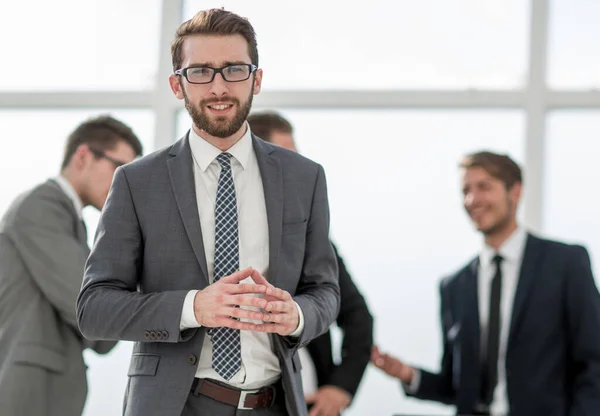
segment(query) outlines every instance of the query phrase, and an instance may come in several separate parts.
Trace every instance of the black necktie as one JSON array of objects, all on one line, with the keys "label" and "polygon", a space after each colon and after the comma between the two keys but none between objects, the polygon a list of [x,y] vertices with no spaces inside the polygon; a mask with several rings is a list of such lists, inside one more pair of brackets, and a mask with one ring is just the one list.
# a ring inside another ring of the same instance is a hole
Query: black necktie
[{"label": "black necktie", "polygon": [[496,271],[491,286],[490,302],[489,317],[487,331],[487,340],[486,347],[483,351],[482,369],[481,373],[482,377],[481,388],[481,397],[483,404],[490,405],[493,399],[493,395],[497,382],[497,377],[499,345],[501,322],[501,313],[500,308],[501,298],[502,280],[501,263],[503,259],[500,255],[496,255],[493,260],[496,266]]}]

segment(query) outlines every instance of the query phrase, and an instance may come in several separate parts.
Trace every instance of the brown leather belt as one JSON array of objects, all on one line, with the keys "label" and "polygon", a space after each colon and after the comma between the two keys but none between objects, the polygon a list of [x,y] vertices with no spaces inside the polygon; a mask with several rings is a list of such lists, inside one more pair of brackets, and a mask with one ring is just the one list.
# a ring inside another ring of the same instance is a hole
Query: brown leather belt
[{"label": "brown leather belt", "polygon": [[253,409],[270,407],[274,404],[278,389],[274,385],[255,390],[241,390],[226,386],[209,379],[203,379],[195,378],[191,387],[191,393],[194,395],[203,395],[218,401],[235,407],[239,409]]}]

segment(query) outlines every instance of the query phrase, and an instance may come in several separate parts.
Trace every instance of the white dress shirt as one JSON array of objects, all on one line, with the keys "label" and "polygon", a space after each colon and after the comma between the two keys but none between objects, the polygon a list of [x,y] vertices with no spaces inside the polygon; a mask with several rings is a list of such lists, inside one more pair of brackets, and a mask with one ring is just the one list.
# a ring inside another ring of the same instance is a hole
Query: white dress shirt
[{"label": "white dress shirt", "polygon": [[[238,207],[239,269],[253,267],[268,279],[269,253],[269,241],[267,217],[263,185],[256,156],[253,149],[251,133],[246,123],[246,132],[242,138],[226,152],[232,154],[231,165]],[[199,359],[196,377],[214,379],[239,388],[253,389],[274,383],[280,378],[281,370],[277,356],[274,352],[270,334],[253,331],[240,331],[241,345],[242,369],[227,382],[212,369],[212,344],[210,336],[205,336],[202,352]],[[189,141],[194,162],[194,172],[196,195],[208,272],[209,282],[213,283],[214,273],[215,231],[215,209],[217,188],[221,168],[216,158],[222,151],[200,137],[191,129],[189,135]],[[201,326],[196,321],[193,306],[194,296],[198,291],[194,290],[188,293],[184,303],[180,326],[182,330]],[[300,326],[291,336],[299,336],[304,328],[303,314],[296,303],[300,316]],[[253,283],[249,277],[243,281]],[[258,309],[249,307],[241,307],[245,309]]]},{"label": "white dress shirt", "polygon": [[63,176],[59,174],[59,176],[52,178],[59,186],[62,190],[69,198],[73,204],[79,219],[82,220],[83,218],[83,204],[79,196],[75,190],[70,182]]},{"label": "white dress shirt", "polygon": [[[480,252],[478,272],[478,302],[481,338],[480,342],[481,348],[486,348],[487,340],[487,329],[490,305],[491,284],[496,271],[496,267],[493,260],[496,254],[502,255],[501,270],[502,274],[501,311],[501,323],[498,358],[498,378],[490,409],[491,416],[503,416],[508,414],[509,408],[506,379],[506,356],[511,317],[527,236],[527,231],[519,226],[502,245],[497,253],[492,247],[485,245]],[[402,384],[406,391],[413,394],[417,392],[420,384],[421,372],[415,369],[413,379],[410,384]]]}]

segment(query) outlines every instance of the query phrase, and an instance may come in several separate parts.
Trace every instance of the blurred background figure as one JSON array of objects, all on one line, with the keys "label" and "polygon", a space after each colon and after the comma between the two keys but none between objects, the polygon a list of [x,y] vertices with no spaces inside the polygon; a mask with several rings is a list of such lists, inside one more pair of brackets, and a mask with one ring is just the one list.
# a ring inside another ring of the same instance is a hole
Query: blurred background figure
[{"label": "blurred background figure", "polygon": [[459,414],[528,416],[533,415],[600,415],[600,296],[594,281],[587,249],[578,245],[570,245],[537,237],[517,223],[516,214],[522,191],[522,169],[508,156],[484,151],[468,155],[460,162],[464,207],[474,226],[483,236],[484,244],[478,256],[457,272],[441,282],[440,289],[444,348],[440,373],[433,373],[410,366],[374,347],[372,358],[374,364],[390,375],[401,380],[408,395],[425,400],[432,400],[455,405]]},{"label": "blurred background figure", "polygon": [[[309,416],[338,416],[342,410],[349,406],[358,388],[369,360],[373,336],[373,319],[362,295],[352,280],[343,260],[334,245],[339,267],[339,281],[341,297],[341,308],[336,321],[343,333],[343,342],[341,348],[341,363],[335,363],[330,330],[299,350],[302,364],[303,387],[310,410]],[[263,111],[252,113],[247,119],[253,134],[269,142],[295,152],[297,151],[293,135],[293,127],[289,121],[275,111]]]},{"label": "blurred background figure", "polygon": [[84,121],[75,129],[67,140],[60,174],[23,193],[13,201],[0,222],[0,413],[4,416],[78,416],[82,413],[87,394],[86,366],[81,353],[88,347],[100,354],[107,354],[117,343],[112,341],[89,342],[81,336],[76,323],[75,302],[81,286],[85,262],[89,253],[86,226],[82,218],[82,209],[89,205],[101,210],[107,197],[115,169],[142,154],[142,145],[130,127],[109,116],[102,116]]}]

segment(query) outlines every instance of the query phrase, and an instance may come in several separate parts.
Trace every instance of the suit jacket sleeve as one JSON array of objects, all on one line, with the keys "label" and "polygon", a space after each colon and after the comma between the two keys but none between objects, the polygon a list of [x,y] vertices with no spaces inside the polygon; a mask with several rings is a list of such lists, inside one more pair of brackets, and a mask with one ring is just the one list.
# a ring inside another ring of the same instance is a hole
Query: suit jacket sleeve
[{"label": "suit jacket sleeve", "polygon": [[441,306],[441,320],[443,335],[443,354],[441,364],[441,369],[439,373],[433,373],[419,368],[420,374],[420,381],[416,392],[412,394],[405,390],[408,396],[412,396],[420,399],[436,401],[448,404],[454,404],[455,400],[455,392],[453,387],[452,378],[454,338],[450,339],[455,335],[450,334],[454,319],[451,307],[450,292],[450,288],[443,280],[440,286]]},{"label": "suit jacket sleeve", "polygon": [[592,274],[589,256],[585,248],[578,246],[574,246],[570,258],[570,262],[566,279],[566,289],[567,315],[571,357],[569,368],[573,370],[573,400],[569,416],[578,416],[598,414],[600,407],[600,297]]},{"label": "suit jacket sleeve", "polygon": [[371,350],[373,342],[373,320],[366,303],[347,270],[343,260],[336,252],[339,271],[339,280],[341,299],[340,312],[336,322],[343,332],[341,362],[335,368],[326,384],[337,386],[354,396],[358,388],[366,368],[370,360]]},{"label": "suit jacket sleeve", "polygon": [[90,341],[84,338],[84,347],[89,348],[93,350],[98,354],[104,355],[110,352],[116,345],[118,341]]},{"label": "suit jacket sleeve", "polygon": [[[124,168],[118,168],[99,222],[95,243],[86,265],[83,284],[77,302],[77,316],[80,329],[83,335],[90,340],[125,340],[141,342],[169,342],[174,343],[182,340],[180,330],[180,319],[187,290],[161,292],[144,294],[137,292],[143,249],[143,240],[134,204]],[[156,340],[150,340],[145,337],[146,331],[167,331],[166,337]],[[191,330],[187,339],[193,335],[195,330]]]},{"label": "suit jacket sleeve", "polygon": [[82,276],[88,248],[83,247],[74,234],[74,217],[57,195],[47,192],[39,192],[36,198],[29,201],[22,206],[16,216],[15,225],[10,231],[10,236],[22,259],[23,263],[40,291],[47,300],[56,310],[64,322],[77,329],[75,309],[75,302],[81,286]]},{"label": "suit jacket sleeve", "polygon": [[334,252],[329,239],[329,209],[325,176],[323,168],[319,165],[314,188],[311,209],[306,232],[305,256],[301,275],[294,299],[301,308],[304,315],[305,327],[299,339],[285,337],[286,342],[293,348],[300,348],[318,336],[327,331],[336,318],[340,308],[340,294],[337,276],[338,270]]}]

